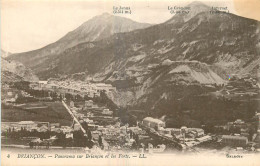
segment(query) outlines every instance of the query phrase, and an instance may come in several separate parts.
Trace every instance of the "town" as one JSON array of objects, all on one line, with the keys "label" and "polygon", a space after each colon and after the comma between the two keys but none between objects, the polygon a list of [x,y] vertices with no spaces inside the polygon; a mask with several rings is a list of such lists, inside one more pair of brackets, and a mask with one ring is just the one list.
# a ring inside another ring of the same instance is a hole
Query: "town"
[{"label": "town", "polygon": [[81,148],[88,152],[97,151],[139,151],[143,153],[160,153],[175,150],[198,152],[202,147],[213,148],[229,147],[230,149],[246,152],[255,152],[259,151],[260,129],[260,113],[256,113],[255,117],[257,124],[253,123],[248,123],[240,119],[233,122],[229,122],[224,125],[214,125],[214,133],[207,132],[207,126],[202,126],[202,128],[195,128],[183,126],[179,128],[168,128],[163,120],[147,116],[141,120],[137,119],[131,124],[123,122],[117,112],[118,108],[109,100],[110,93],[116,92],[116,88],[109,84],[60,81],[38,81],[40,82],[24,83],[15,84],[10,86],[6,85],[2,87],[2,103],[3,109],[20,109],[26,111],[42,111],[49,108],[54,104],[54,109],[58,108],[63,111],[62,115],[67,119],[68,123],[64,124],[55,119],[51,122],[45,118],[46,122],[40,119],[36,121],[32,119],[27,121],[4,121],[1,126],[2,136],[2,146],[12,146],[21,145],[32,148],[54,148],[60,147],[64,148],[75,147]]}]

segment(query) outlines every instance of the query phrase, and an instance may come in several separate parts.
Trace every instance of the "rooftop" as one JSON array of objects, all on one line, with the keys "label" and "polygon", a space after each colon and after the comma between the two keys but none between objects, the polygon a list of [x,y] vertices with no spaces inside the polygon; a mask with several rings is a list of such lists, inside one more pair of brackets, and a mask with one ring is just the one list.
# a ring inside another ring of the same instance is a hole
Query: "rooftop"
[{"label": "rooftop", "polygon": [[147,117],[142,120],[147,121],[158,123],[164,123],[164,122],[158,119],[155,119],[151,117]]},{"label": "rooftop", "polygon": [[36,124],[32,121],[21,121],[17,124],[22,125],[34,124]]},{"label": "rooftop", "polygon": [[234,139],[247,140],[247,137],[241,136],[237,136],[227,135],[223,135],[222,138],[225,139]]}]

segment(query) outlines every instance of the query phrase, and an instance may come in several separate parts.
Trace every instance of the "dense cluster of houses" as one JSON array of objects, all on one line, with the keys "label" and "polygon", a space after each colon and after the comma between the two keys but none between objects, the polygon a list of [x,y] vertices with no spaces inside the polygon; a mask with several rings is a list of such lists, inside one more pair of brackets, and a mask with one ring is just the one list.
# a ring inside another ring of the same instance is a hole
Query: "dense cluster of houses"
[{"label": "dense cluster of houses", "polygon": [[[252,138],[252,140],[249,140],[250,125],[244,121],[240,119],[238,119],[233,122],[229,122],[225,125],[219,125],[214,127],[216,128],[220,128],[223,130],[228,131],[232,131],[232,129],[236,129],[235,134],[231,135],[223,135],[221,139],[223,143],[234,146],[246,146],[249,142],[250,141],[258,142],[260,141],[256,141],[260,138],[260,131],[258,128],[257,133],[253,133]],[[256,113],[256,115],[258,118],[259,122],[258,126],[260,127],[260,113]]]},{"label": "dense cluster of houses", "polygon": [[[164,136],[162,137],[175,138],[179,140],[179,141],[190,147],[196,145],[197,145],[203,142],[209,141],[213,139],[211,135],[209,135],[205,134],[203,129],[199,128],[188,128],[184,126],[180,128],[165,128],[165,124],[162,120],[149,117],[147,117],[143,119],[143,125],[149,128],[152,128],[159,135]],[[244,147],[248,145],[249,141],[248,137],[249,135],[249,127],[247,123],[240,119],[237,119],[237,120],[233,122],[229,122],[225,125],[221,126],[216,126],[216,127],[225,129],[226,130],[230,130],[231,128],[235,128],[239,129],[240,133],[241,134],[222,135],[217,139],[219,143],[220,142],[226,145],[233,147]],[[260,136],[260,130],[258,129],[257,133],[254,133],[253,138],[253,140],[259,140]],[[260,127],[260,112],[255,115],[258,116],[259,122],[259,129]]]},{"label": "dense cluster of houses", "polygon": [[35,121],[21,121],[19,122],[2,122],[1,125],[1,130],[3,131],[7,131],[9,130],[17,132],[21,130],[21,129],[25,129],[28,131],[35,131],[42,132],[53,131],[58,133],[63,132],[65,133],[68,132],[68,126],[60,126],[60,124],[58,123],[41,122]]},{"label": "dense cluster of houses", "polygon": [[141,128],[137,126],[133,127],[128,127],[128,125],[120,126],[120,125],[119,121],[117,124],[104,126],[96,125],[94,130],[91,131],[93,139],[97,141],[99,139],[99,135],[100,136],[106,140],[108,146],[110,146],[110,148],[115,147],[121,148],[122,146],[127,147],[131,147],[133,143],[136,140],[134,140],[132,135],[134,133],[140,136],[141,135],[145,135],[146,133]]},{"label": "dense cluster of houses", "polygon": [[208,141],[212,139],[211,136],[207,135],[205,135],[204,130],[200,128],[188,128],[184,126],[180,128],[165,128],[165,122],[161,121],[163,120],[153,118],[151,117],[147,117],[143,119],[143,124],[144,126],[149,128],[153,128],[158,135],[171,139],[175,138],[184,143],[188,146],[193,146],[198,144],[202,142]]},{"label": "dense cluster of houses", "polygon": [[[141,136],[147,134],[141,128],[137,126],[135,127],[129,127],[127,124],[123,126],[121,126],[120,122],[113,123],[106,125],[102,125],[94,118],[104,119],[104,120],[116,118],[112,116],[114,112],[105,107],[101,107],[95,104],[92,100],[87,100],[89,101],[85,101],[84,105],[75,107],[75,105],[73,101],[71,101],[69,105],[71,110],[72,110],[73,115],[78,119],[81,124],[85,121],[88,125],[88,129],[91,131],[92,139],[95,141],[99,141],[100,137],[102,138],[102,142],[104,147],[104,150],[113,149],[120,149],[123,147],[121,146],[127,147],[131,147],[134,141],[133,137],[133,133]],[[73,130],[80,130],[80,124],[74,124],[74,126]],[[83,113],[78,113],[81,111],[85,112]]]},{"label": "dense cluster of houses", "polygon": [[[75,117],[79,120],[87,122],[90,126],[91,125],[94,123],[93,120],[89,120],[92,119],[99,118],[108,119],[112,119],[113,111],[112,111],[105,107],[101,107],[96,104],[91,100],[86,100],[84,104],[84,105],[76,107],[73,101],[70,101],[70,108]],[[85,113],[79,113],[79,111],[83,112]]]},{"label": "dense cluster of houses", "polygon": [[32,82],[30,85],[31,88],[37,90],[43,90],[54,91],[61,94],[61,95],[67,93],[74,95],[83,95],[81,96],[87,95],[92,98],[95,96],[100,96],[100,92],[103,91],[107,93],[108,94],[112,92],[112,91],[116,91],[116,88],[111,85],[112,84],[98,83],[94,83],[75,81],[40,81],[36,82]]}]

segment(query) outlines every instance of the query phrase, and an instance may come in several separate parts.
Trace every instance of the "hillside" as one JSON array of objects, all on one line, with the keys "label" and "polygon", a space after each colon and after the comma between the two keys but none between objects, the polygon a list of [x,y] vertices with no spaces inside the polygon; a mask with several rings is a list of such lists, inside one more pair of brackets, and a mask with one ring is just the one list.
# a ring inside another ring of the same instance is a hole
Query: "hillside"
[{"label": "hillside", "polygon": [[[57,41],[44,47],[40,49],[27,52],[23,53],[14,54],[8,59],[18,61],[31,68],[37,73],[40,71],[44,70],[38,67],[38,66],[48,61],[51,57],[63,52],[67,49],[85,42],[91,42],[100,40],[108,37],[116,33],[128,32],[136,29],[140,29],[145,28],[150,26],[150,24],[143,23],[139,23],[126,18],[111,15],[107,13],[103,14],[95,17],[87,21],[80,26],[74,30],[70,32],[63,37]],[[93,43],[88,45],[89,48],[93,47]]]},{"label": "hillside", "polygon": [[12,54],[13,53],[7,52],[1,49],[1,57],[4,58],[5,58]]},{"label": "hillside", "polygon": [[37,81],[38,79],[38,77],[37,76],[33,74],[32,70],[26,67],[22,64],[18,62],[13,61],[9,61],[3,58],[1,60],[1,80],[5,82],[9,82],[22,81]]}]

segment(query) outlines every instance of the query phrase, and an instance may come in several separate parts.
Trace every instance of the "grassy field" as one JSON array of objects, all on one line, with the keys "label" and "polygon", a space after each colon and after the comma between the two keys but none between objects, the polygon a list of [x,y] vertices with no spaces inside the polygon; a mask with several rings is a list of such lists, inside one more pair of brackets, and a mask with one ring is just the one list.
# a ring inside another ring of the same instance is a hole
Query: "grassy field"
[{"label": "grassy field", "polygon": [[2,105],[2,110],[1,114],[2,118],[2,122],[6,122],[27,121],[39,121],[44,122],[59,123],[62,125],[71,125],[72,121],[72,118],[64,107],[61,102],[38,102],[34,103],[25,103],[27,104],[19,107],[14,107],[6,106]]},{"label": "grassy field", "polygon": [[29,140],[25,140],[10,138],[2,137],[1,140],[1,144],[4,145],[13,145],[11,144],[18,145],[28,145],[30,141]]}]

